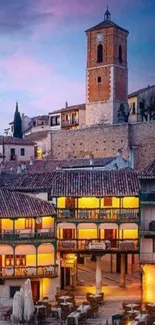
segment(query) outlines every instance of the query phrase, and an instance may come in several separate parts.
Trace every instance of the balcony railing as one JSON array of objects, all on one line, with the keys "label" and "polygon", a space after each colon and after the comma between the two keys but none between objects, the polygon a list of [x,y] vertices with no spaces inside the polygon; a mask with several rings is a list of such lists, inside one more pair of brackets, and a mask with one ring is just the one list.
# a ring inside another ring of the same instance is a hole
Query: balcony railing
[{"label": "balcony railing", "polygon": [[152,253],[140,253],[140,263],[145,264],[145,263],[148,264],[155,264],[155,253],[151,252]]},{"label": "balcony railing", "polygon": [[140,201],[146,203],[147,204],[149,202],[155,203],[155,192],[151,192],[153,193],[140,193]]},{"label": "balcony railing", "polygon": [[57,277],[58,275],[58,265],[45,265],[47,266],[42,266],[34,267],[36,266],[18,267],[1,267],[0,270],[0,278],[18,278],[33,277],[31,278],[38,277]]},{"label": "balcony railing", "polygon": [[139,210],[137,209],[117,209],[114,208],[110,209],[58,209],[57,212],[57,218],[60,219],[73,219],[89,221],[92,220],[103,220],[109,222],[115,221],[113,222],[121,221],[119,222],[127,221],[131,222],[132,221],[134,222],[139,220]]},{"label": "balcony railing", "polygon": [[12,231],[10,230],[5,230],[0,233],[0,239],[1,241],[14,240],[22,240],[20,241],[29,240],[39,240],[43,239],[54,238],[55,236],[54,229],[52,228],[50,229],[43,229],[37,230],[31,229],[33,230],[27,230],[25,229]]},{"label": "balcony railing", "polygon": [[72,120],[68,121],[62,121],[61,126],[64,127],[71,126],[78,125],[79,121],[78,123],[78,119],[73,121]]},{"label": "balcony railing", "polygon": [[102,250],[102,244],[105,244],[105,249],[108,251],[138,251],[139,247],[138,243],[138,239],[133,240],[129,239],[123,239],[125,240],[117,239],[108,239],[110,240],[104,239],[94,239],[90,240],[86,239],[73,239],[69,240],[59,239],[58,242],[58,250],[70,251],[83,250],[91,251],[91,246],[95,251],[95,247],[96,245],[96,249]]}]

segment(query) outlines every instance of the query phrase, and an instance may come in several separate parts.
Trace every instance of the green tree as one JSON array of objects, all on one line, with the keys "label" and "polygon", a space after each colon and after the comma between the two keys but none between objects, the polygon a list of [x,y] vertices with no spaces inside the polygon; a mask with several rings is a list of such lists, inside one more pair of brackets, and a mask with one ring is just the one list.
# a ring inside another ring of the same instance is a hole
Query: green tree
[{"label": "green tree", "polygon": [[118,110],[117,117],[119,123],[128,123],[130,112],[131,108],[130,110],[129,106],[125,107],[126,106],[122,103],[121,103]]},{"label": "green tree", "polygon": [[18,110],[18,102],[16,102],[16,108],[14,116],[14,131],[13,136],[17,138],[22,138],[22,122],[21,118],[20,113]]},{"label": "green tree", "polygon": [[140,105],[140,113],[143,121],[148,121],[155,120],[155,96],[153,95],[151,95],[147,100],[147,101],[144,99],[141,100]]}]

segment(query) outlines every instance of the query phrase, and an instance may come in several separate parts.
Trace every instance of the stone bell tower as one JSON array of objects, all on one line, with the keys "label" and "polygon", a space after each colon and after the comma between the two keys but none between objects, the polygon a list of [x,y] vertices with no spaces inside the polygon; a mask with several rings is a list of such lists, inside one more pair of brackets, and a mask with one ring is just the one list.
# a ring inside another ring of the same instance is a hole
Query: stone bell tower
[{"label": "stone bell tower", "polygon": [[120,27],[111,20],[111,15],[107,7],[107,9],[102,22],[86,31],[87,39],[87,56],[86,95],[86,125],[105,124],[112,124],[117,123],[117,114],[120,103],[127,107],[128,93],[128,77],[127,54],[127,41],[128,31]]}]

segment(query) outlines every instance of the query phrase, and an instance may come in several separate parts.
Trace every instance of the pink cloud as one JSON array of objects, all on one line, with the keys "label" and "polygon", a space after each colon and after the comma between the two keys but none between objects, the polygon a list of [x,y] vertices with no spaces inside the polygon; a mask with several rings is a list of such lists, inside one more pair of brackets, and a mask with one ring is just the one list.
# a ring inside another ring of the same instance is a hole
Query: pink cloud
[{"label": "pink cloud", "polygon": [[[79,82],[73,81],[68,79],[68,76],[64,77],[60,75],[58,75],[54,68],[51,65],[43,63],[31,56],[25,55],[22,51],[18,51],[17,53],[11,56],[0,61],[0,69],[3,67],[5,78],[2,84],[0,80],[0,85],[1,91],[7,91],[14,92],[17,96],[21,91],[24,92],[29,99],[25,101],[25,107],[20,109],[20,111],[32,116],[36,114],[40,114],[47,113],[56,109],[60,108],[64,106],[66,100],[71,104],[81,103],[85,101],[85,82]],[[13,105],[10,105],[10,113],[12,113]],[[7,106],[7,99],[4,105],[9,108],[10,102]],[[13,99],[18,101],[18,98]]]}]

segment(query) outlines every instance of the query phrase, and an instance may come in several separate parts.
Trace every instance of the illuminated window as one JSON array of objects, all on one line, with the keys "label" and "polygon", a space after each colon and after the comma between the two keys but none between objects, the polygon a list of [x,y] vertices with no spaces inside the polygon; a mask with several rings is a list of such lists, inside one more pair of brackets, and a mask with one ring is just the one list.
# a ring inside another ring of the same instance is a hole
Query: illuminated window
[{"label": "illuminated window", "polygon": [[32,229],[32,218],[26,218],[25,221],[25,229]]},{"label": "illuminated window", "polygon": [[[15,258],[15,266],[26,266],[26,256],[24,255],[16,255]],[[5,255],[5,266],[14,266],[13,255]]]}]

